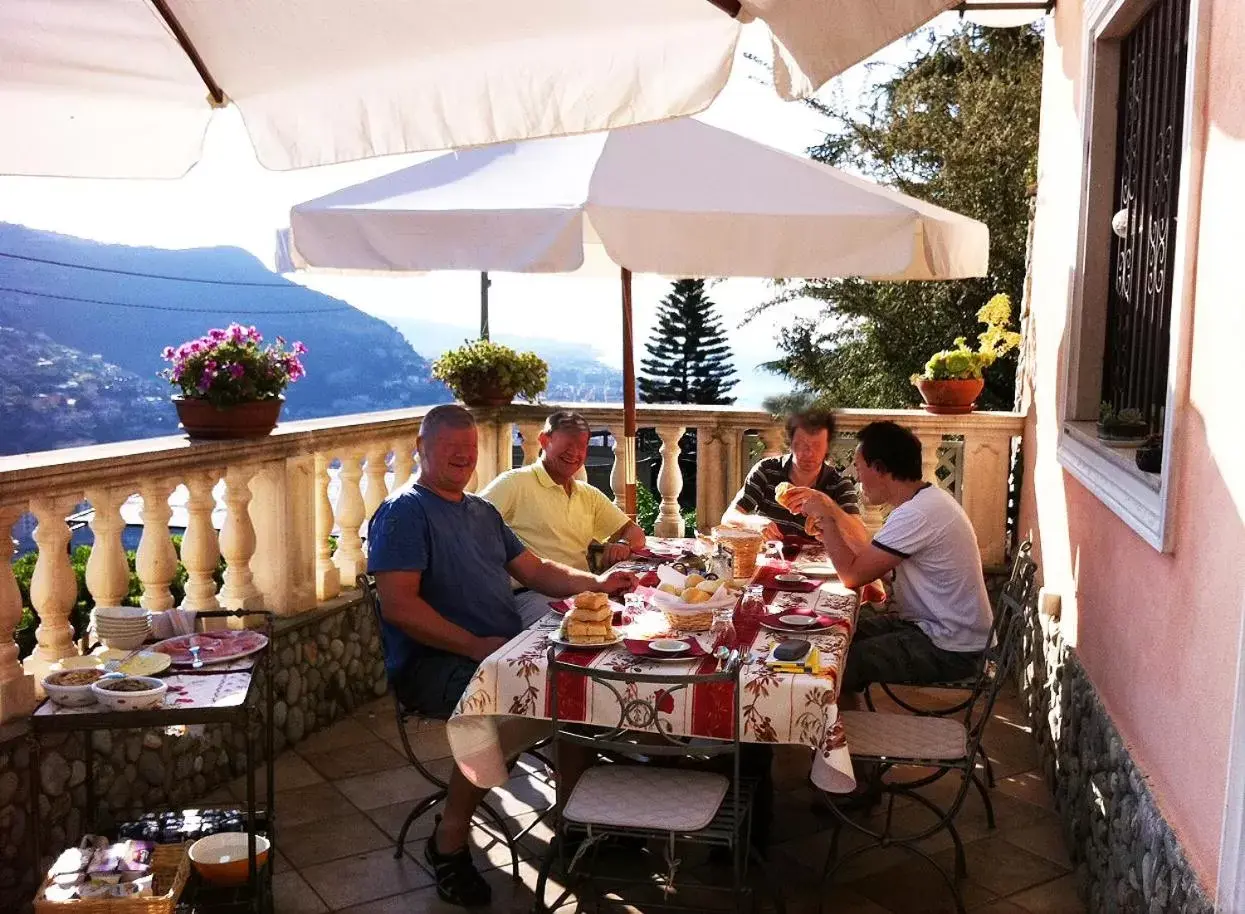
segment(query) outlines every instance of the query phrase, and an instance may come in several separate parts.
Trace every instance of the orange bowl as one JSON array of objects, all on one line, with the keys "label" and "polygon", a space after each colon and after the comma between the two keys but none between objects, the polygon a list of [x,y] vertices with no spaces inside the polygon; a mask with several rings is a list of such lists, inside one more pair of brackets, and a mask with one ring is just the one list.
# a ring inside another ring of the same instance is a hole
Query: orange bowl
[{"label": "orange bowl", "polygon": [[[207,836],[196,841],[190,847],[188,853],[193,867],[204,881],[218,886],[238,886],[246,883],[249,876],[248,853],[248,837],[246,833],[228,832]],[[270,845],[269,839],[258,834],[255,838],[257,870],[261,869],[267,861]]]}]

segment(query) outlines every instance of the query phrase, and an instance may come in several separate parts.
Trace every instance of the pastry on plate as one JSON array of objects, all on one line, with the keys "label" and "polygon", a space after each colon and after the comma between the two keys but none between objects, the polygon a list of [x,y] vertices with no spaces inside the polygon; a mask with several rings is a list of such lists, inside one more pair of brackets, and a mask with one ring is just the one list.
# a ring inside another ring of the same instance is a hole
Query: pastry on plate
[{"label": "pastry on plate", "polygon": [[564,616],[561,628],[562,638],[575,644],[592,644],[615,640],[616,634],[611,624],[613,609],[605,593],[581,593],[574,598],[572,607]]}]

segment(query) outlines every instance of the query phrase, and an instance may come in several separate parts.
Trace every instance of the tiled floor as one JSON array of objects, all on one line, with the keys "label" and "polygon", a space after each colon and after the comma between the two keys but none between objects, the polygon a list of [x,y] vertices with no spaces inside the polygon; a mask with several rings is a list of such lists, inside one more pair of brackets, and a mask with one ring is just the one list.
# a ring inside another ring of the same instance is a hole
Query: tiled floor
[{"label": "tiled floor", "polygon": [[[277,762],[277,813],[280,826],[275,880],[278,914],[314,914],[344,910],[356,914],[409,914],[453,909],[439,902],[421,855],[430,819],[417,824],[403,856],[394,859],[396,834],[412,803],[428,793],[428,787],[403,760],[390,700],[383,698],[283,754]],[[1004,698],[988,726],[986,742],[1000,782],[993,793],[998,828],[989,831],[980,799],[970,793],[957,820],[966,846],[968,877],[962,886],[966,907],[979,914],[1073,914],[1083,910],[1047,789],[1036,769],[1035,750],[1015,703]],[[783,890],[791,914],[816,912],[822,898],[834,914],[921,914],[954,910],[949,891],[927,863],[897,848],[873,851],[848,862],[832,885],[822,887],[820,873],[829,844],[829,818],[820,810],[807,780],[807,753],[781,752],[776,765],[777,795],[769,875]],[[493,912],[528,912],[537,869],[551,832],[542,821],[521,844],[520,883],[511,880],[505,846],[478,827],[474,839],[478,858],[494,890]],[[521,773],[493,796],[517,832],[551,803],[552,789],[541,776],[521,765]],[[680,872],[685,901],[695,901],[698,887],[721,879],[721,874],[691,857]],[[449,766],[449,750],[441,730],[420,732],[418,751],[437,766]],[[927,840],[923,848],[947,868],[954,852],[946,832]],[[910,801],[896,806],[895,817],[918,827],[930,814]],[[924,789],[932,800],[947,799],[953,778]],[[645,910],[640,897],[616,910]],[[857,846],[845,833],[844,848]]]}]

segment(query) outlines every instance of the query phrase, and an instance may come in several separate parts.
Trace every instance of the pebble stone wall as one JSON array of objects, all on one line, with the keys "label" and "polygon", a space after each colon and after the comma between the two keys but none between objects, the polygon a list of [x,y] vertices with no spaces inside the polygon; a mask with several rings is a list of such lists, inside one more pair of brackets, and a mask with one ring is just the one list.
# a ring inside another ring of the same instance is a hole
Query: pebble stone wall
[{"label": "pebble stone wall", "polygon": [[1022,694],[1039,747],[1039,756],[1064,826],[1065,836],[1076,868],[1081,894],[1090,912],[1209,914],[1214,908],[1168,824],[1164,820],[1142,774],[1136,766],[1072,648],[1065,643],[1057,622],[1041,615],[1035,618],[1027,639],[1022,676]]},{"label": "pebble stone wall", "polygon": [[[368,608],[356,599],[276,622],[273,660],[275,745],[278,752],[350,712],[355,707],[387,692],[378,628]],[[40,842],[45,854],[77,840],[84,831],[83,811],[86,801],[84,742],[79,734],[53,734],[40,737],[37,770],[38,792],[32,818],[30,798],[31,766],[35,760],[28,724],[19,722],[0,728],[0,911],[19,911],[32,895],[38,870],[33,861],[33,828],[40,827]],[[228,725],[141,731],[98,731],[91,735],[95,753],[96,796],[106,815],[122,821],[156,806],[188,806],[246,770],[245,733]]]}]

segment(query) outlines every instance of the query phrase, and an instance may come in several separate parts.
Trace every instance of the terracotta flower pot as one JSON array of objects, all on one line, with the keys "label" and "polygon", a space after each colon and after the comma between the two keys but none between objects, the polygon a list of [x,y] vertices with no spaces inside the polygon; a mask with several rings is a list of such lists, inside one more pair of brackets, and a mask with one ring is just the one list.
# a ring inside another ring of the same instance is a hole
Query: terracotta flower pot
[{"label": "terracotta flower pot", "polygon": [[174,396],[174,401],[182,427],[192,439],[224,440],[233,439],[247,439],[265,437],[275,428],[284,401],[283,397],[248,402],[221,408],[214,406],[205,400]]},{"label": "terracotta flower pot", "polygon": [[923,408],[930,413],[944,415],[964,414],[973,411],[977,399],[984,387],[984,380],[980,378],[933,380],[919,379],[916,385],[924,400]]},{"label": "terracotta flower pot", "polygon": [[514,400],[515,392],[495,385],[482,385],[463,390],[460,395],[464,405],[476,407],[499,407],[508,405]]}]

